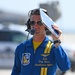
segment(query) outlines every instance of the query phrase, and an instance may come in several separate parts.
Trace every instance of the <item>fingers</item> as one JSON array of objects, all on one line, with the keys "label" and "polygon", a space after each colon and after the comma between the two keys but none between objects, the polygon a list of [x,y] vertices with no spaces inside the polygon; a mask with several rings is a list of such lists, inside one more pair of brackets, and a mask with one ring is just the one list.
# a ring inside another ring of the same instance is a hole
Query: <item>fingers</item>
[{"label": "fingers", "polygon": [[57,25],[52,25],[53,29],[57,31],[59,36],[57,38],[53,33],[52,36],[53,40],[62,40],[62,32]]},{"label": "fingers", "polygon": [[63,33],[62,32],[57,25],[52,25],[52,28],[56,30],[57,32],[58,30],[59,35]]}]

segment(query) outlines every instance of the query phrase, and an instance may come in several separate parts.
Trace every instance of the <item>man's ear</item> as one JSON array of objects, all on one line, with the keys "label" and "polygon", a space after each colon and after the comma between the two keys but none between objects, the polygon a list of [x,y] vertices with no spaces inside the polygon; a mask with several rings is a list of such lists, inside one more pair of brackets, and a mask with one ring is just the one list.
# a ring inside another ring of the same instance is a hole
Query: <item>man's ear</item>
[{"label": "man's ear", "polygon": [[30,21],[30,17],[25,24],[25,25],[29,25]]},{"label": "man's ear", "polygon": [[31,29],[30,24],[30,18],[26,21],[28,22],[24,24],[28,26],[27,27],[26,31],[30,31],[28,30]]}]

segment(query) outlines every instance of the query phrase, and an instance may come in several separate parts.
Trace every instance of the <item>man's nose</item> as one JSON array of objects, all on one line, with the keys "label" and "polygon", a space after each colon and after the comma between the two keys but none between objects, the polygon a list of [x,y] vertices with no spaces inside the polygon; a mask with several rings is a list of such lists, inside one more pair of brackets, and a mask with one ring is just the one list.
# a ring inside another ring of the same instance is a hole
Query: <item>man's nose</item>
[{"label": "man's nose", "polygon": [[35,27],[39,26],[36,21],[34,25]]}]

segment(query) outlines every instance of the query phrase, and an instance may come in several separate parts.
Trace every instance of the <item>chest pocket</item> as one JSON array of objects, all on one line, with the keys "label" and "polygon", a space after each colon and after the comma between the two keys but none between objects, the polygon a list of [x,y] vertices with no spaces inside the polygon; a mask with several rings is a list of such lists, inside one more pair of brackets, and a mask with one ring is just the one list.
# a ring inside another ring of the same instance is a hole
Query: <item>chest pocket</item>
[{"label": "chest pocket", "polygon": [[[48,42],[44,51],[44,54],[40,54],[45,57],[49,55],[51,50],[52,46],[53,43],[49,41]],[[48,69],[48,67],[41,67],[40,74],[41,75],[47,75]]]},{"label": "chest pocket", "polygon": [[52,46],[53,43],[49,41],[48,42],[45,49],[43,54],[40,55],[44,57],[45,57],[49,55],[51,50]]}]

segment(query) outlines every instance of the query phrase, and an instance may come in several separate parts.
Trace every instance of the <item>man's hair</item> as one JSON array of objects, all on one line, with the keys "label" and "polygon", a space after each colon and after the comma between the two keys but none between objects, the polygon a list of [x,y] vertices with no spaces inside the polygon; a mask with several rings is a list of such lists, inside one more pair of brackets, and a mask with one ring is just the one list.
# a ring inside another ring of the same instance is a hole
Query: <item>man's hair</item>
[{"label": "man's hair", "polygon": [[[39,8],[31,10],[30,10],[28,14],[29,18],[31,15],[40,15],[40,13]],[[42,8],[43,12],[45,12],[48,16],[47,10],[46,10]]]}]

